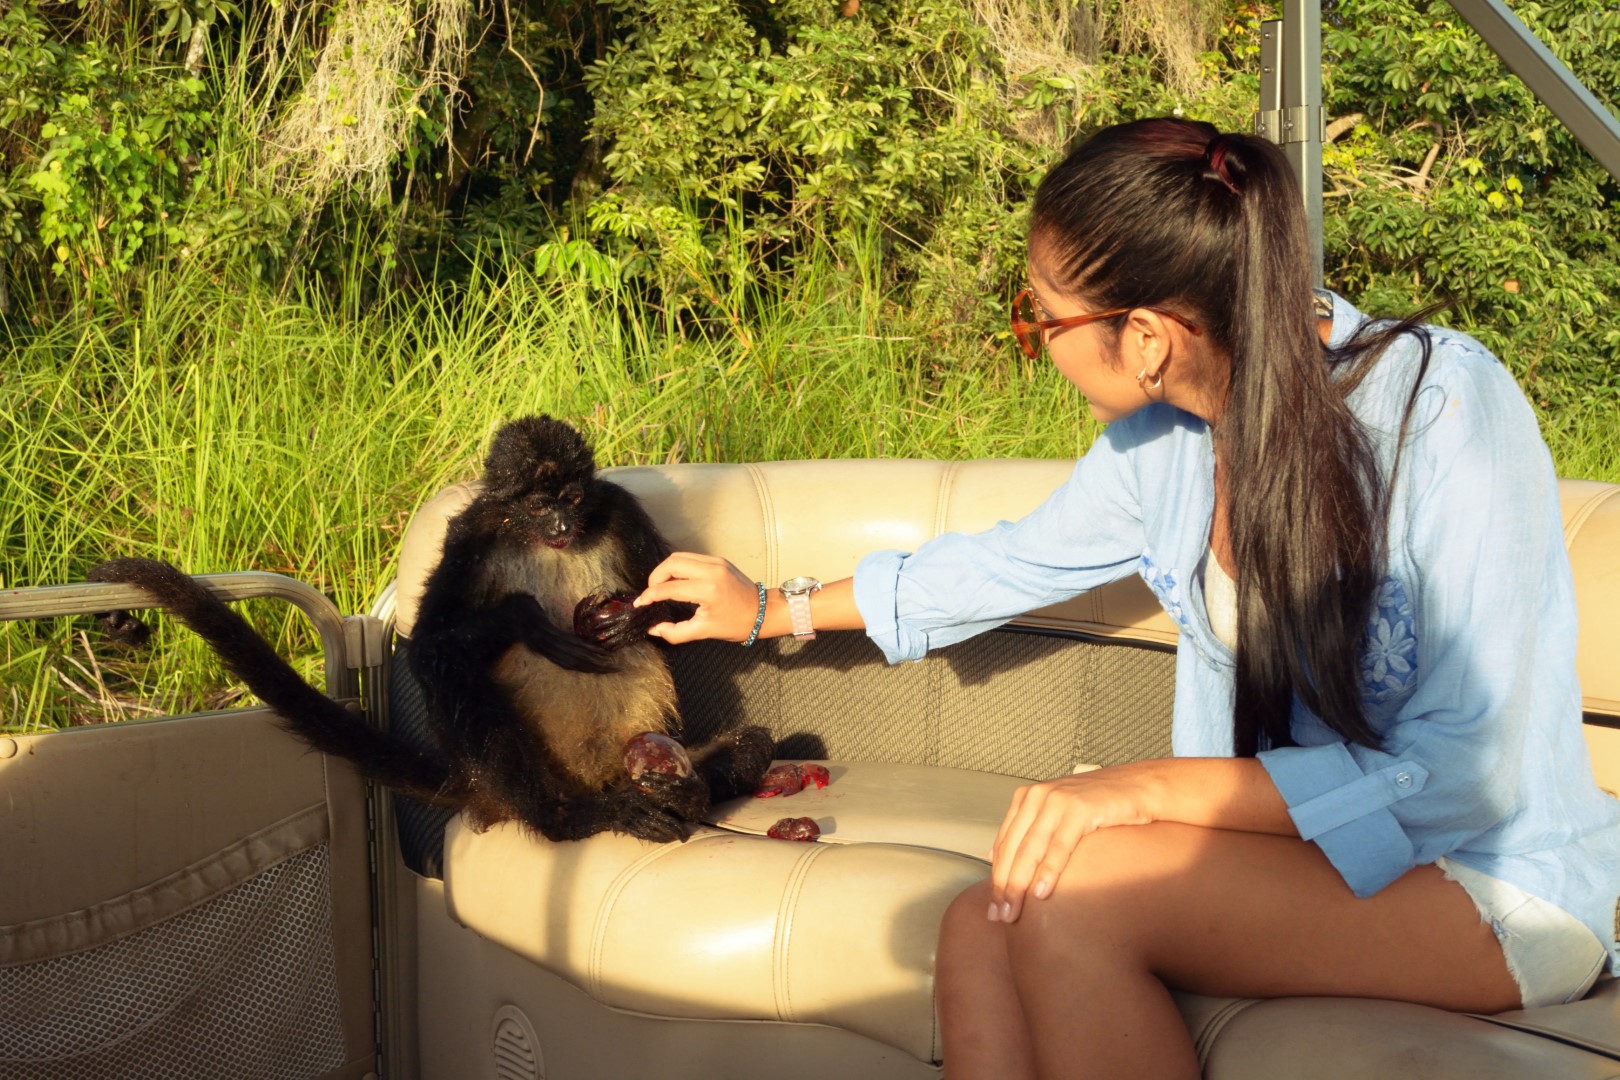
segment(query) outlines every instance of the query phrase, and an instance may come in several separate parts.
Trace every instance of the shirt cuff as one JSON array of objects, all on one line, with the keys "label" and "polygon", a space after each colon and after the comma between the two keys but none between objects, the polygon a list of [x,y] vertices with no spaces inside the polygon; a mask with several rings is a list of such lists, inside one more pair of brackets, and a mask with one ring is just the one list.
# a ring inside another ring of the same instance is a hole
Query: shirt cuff
[{"label": "shirt cuff", "polygon": [[1311,747],[1287,747],[1261,752],[1257,756],[1280,791],[1302,838],[1316,843],[1359,899],[1375,894],[1414,866],[1414,848],[1389,806],[1425,787],[1428,771],[1414,762],[1400,761],[1365,774],[1345,745],[1337,743]]},{"label": "shirt cuff", "polygon": [[896,598],[899,574],[907,553],[897,550],[882,550],[867,555],[858,564],[854,573],[853,590],[854,601],[864,623],[866,634],[882,651],[888,663],[893,664],[922,657],[927,651],[927,636],[903,630],[896,616]]}]

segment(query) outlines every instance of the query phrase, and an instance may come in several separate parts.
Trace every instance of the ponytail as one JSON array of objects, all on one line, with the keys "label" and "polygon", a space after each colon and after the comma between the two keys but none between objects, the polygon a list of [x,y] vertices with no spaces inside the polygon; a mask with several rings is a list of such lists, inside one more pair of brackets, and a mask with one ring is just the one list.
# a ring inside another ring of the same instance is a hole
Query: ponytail
[{"label": "ponytail", "polygon": [[1420,335],[1426,364],[1429,344],[1415,318],[1356,337],[1333,351],[1320,341],[1303,199],[1282,151],[1259,137],[1219,133],[1208,123],[1152,119],[1106,129],[1077,148],[1043,181],[1035,200],[1030,247],[1063,291],[1104,308],[1158,307],[1184,313],[1231,357],[1224,408],[1213,434],[1225,476],[1237,578],[1238,635],[1235,670],[1234,749],[1241,756],[1293,743],[1290,726],[1295,699],[1347,740],[1375,748],[1380,743],[1364,712],[1359,661],[1377,589],[1385,572],[1389,492],[1367,431],[1346,402],[1384,348],[1405,332]]}]

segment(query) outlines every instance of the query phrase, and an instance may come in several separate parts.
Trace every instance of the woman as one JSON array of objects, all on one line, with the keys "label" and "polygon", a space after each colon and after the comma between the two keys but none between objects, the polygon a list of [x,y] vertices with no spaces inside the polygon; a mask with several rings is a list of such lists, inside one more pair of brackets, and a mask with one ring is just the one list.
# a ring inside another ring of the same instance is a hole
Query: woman
[{"label": "woman", "polygon": [[[813,597],[816,628],[865,628],[892,661],[919,655],[1030,609],[1139,571],[1180,626],[1172,759],[1128,764],[1030,786],[1016,795],[997,836],[990,879],[957,898],[942,925],[936,985],[949,1076],[1197,1077],[1199,1064],[1168,989],[1237,996],[1334,995],[1387,998],[1483,1013],[1579,998],[1605,967],[1620,967],[1612,928],[1620,882],[1620,805],[1596,788],[1583,741],[1575,664],[1575,608],[1551,462],[1524,398],[1505,369],[1467,336],[1433,327],[1369,322],[1341,299],[1313,293],[1302,201],[1282,154],[1267,142],[1187,121],[1152,120],[1110,128],[1077,147],[1043,182],[1034,201],[1027,292],[1015,303],[1014,331],[1032,358],[1043,347],[1109,426],[1062,489],[1028,517],[975,536],[943,535],[910,555],[880,551]],[[654,628],[668,642],[787,633],[787,605],[719,559],[677,553],[657,569],[639,602],[676,598],[701,605],[691,622]]]}]

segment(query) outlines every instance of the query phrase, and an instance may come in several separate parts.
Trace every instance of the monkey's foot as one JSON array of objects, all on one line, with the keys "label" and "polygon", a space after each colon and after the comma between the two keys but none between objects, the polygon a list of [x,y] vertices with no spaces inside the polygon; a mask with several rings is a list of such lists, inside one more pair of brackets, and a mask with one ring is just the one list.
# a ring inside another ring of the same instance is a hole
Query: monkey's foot
[{"label": "monkey's foot", "polygon": [[775,740],[767,729],[759,726],[748,726],[726,732],[700,747],[689,749],[699,774],[707,783],[715,801],[720,801],[752,792],[770,767],[775,750]]},{"label": "monkey's foot", "polygon": [[645,732],[633,737],[627,744],[625,752],[625,765],[632,781],[639,782],[644,775],[651,773],[680,777],[690,777],[694,775],[694,766],[684,747],[674,739],[657,732]]},{"label": "monkey's foot", "polygon": [[698,822],[710,806],[710,790],[702,779],[692,776],[681,776],[648,771],[635,781],[635,790],[654,806],[687,822]]}]

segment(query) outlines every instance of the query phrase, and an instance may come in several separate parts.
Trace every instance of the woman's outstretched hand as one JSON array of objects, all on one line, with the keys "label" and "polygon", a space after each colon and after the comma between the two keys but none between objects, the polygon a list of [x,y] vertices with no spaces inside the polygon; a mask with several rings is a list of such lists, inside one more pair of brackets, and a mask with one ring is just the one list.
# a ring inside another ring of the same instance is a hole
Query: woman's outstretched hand
[{"label": "woman's outstretched hand", "polygon": [[994,921],[1011,923],[1019,918],[1028,897],[1043,899],[1050,896],[1076,848],[1087,835],[1101,828],[1149,823],[1157,818],[1151,809],[1153,787],[1145,771],[1127,764],[1063,777],[1017,789],[992,849],[992,893],[989,917]]},{"label": "woman's outstretched hand", "polygon": [[649,586],[633,603],[638,607],[661,601],[671,600],[696,604],[698,609],[692,618],[683,622],[663,622],[650,627],[648,633],[674,645],[705,638],[741,642],[749,638],[759,612],[758,586],[727,560],[713,556],[677,551],[654,568],[649,577]]}]

